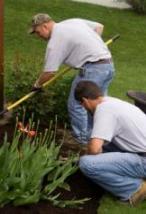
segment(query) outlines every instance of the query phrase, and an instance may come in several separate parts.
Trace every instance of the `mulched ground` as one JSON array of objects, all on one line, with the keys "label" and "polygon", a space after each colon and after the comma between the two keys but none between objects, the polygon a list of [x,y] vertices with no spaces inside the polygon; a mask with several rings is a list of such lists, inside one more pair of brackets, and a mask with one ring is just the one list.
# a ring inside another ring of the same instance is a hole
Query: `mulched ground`
[{"label": "mulched ground", "polygon": [[[96,185],[90,181],[78,170],[74,175],[70,176],[67,180],[71,188],[71,191],[67,191],[63,190],[61,194],[61,198],[69,200],[70,199],[75,198],[79,199],[84,198],[91,198],[91,200],[90,200],[83,205],[82,204],[82,209],[76,208],[62,208],[54,207],[51,203],[42,201],[36,204],[35,204],[24,206],[15,207],[11,205],[6,205],[5,207],[1,208],[0,209],[0,214],[97,214],[97,210],[101,198],[104,193],[103,189]],[[10,124],[9,125],[1,126],[0,129],[0,142],[2,143],[4,135],[4,132],[8,132],[9,139],[11,139],[13,135],[14,125]],[[68,144],[74,151],[76,146],[69,142],[68,143]],[[65,151],[69,147],[65,145],[64,147],[63,147]]]}]

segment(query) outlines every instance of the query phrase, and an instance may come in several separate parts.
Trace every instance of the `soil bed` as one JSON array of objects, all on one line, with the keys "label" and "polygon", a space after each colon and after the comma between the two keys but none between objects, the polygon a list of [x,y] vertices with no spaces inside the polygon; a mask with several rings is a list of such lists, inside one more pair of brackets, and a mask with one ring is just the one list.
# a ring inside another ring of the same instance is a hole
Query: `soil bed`
[{"label": "soil bed", "polygon": [[[69,191],[61,190],[61,199],[65,199],[68,200],[74,198],[78,199],[85,198],[92,198],[83,205],[80,206],[83,208],[62,208],[54,207],[51,203],[46,201],[42,201],[36,204],[22,206],[16,207],[10,204],[2,208],[0,208],[0,214],[48,214],[46,213],[53,214],[97,214],[97,209],[99,205],[99,202],[103,194],[103,189],[93,183],[89,180],[78,170],[75,174],[69,177],[67,181],[71,188],[71,191]],[[9,125],[3,126],[0,127],[0,143],[4,142],[3,141],[4,133],[7,132],[8,134],[9,139],[11,140],[13,135],[14,125],[10,124]],[[66,152],[67,147],[69,150],[69,147],[65,145],[63,148]],[[70,145],[72,144],[67,144]]]}]

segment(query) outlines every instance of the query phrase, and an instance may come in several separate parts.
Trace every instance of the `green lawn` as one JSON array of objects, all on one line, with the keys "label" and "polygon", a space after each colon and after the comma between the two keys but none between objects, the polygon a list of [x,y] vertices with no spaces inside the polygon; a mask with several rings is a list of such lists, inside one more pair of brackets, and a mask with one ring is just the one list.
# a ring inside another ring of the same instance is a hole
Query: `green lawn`
[{"label": "green lawn", "polygon": [[112,197],[109,195],[105,195],[101,201],[101,202],[100,206],[98,210],[98,214],[145,214],[146,212],[146,201],[142,202],[141,204],[136,207],[132,207],[128,204],[122,204],[117,200],[113,197]]},{"label": "green lawn", "polygon": [[[5,84],[7,88],[11,82],[11,78],[13,74],[13,66],[17,67],[17,65],[21,59],[22,71],[20,72],[30,71],[30,75],[38,72],[41,70],[43,63],[43,59],[46,43],[39,40],[27,34],[30,20],[35,13],[42,12],[48,13],[57,21],[74,17],[79,17],[99,21],[105,25],[103,36],[104,41],[105,41],[115,34],[120,33],[121,38],[110,46],[111,51],[114,59],[116,70],[116,74],[110,88],[110,95],[119,97],[127,100],[126,94],[127,90],[131,89],[136,90],[146,91],[146,81],[145,77],[146,67],[146,16],[141,16],[136,14],[130,10],[123,10],[107,8],[89,4],[72,2],[69,0],[41,0],[43,1],[35,0],[6,0],[5,3]],[[132,209],[119,204],[109,197],[107,195],[101,203],[100,214],[128,214],[138,213],[142,214],[146,213],[146,206],[142,206],[137,209]]]}]

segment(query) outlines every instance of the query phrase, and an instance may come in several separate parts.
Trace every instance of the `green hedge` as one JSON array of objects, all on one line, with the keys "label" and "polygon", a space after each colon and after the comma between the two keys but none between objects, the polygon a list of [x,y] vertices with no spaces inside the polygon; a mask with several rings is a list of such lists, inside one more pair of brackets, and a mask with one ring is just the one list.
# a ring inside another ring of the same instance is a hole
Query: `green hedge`
[{"label": "green hedge", "polygon": [[[67,109],[67,101],[72,81],[75,73],[70,71],[62,77],[57,80],[49,86],[47,87],[41,92],[35,95],[31,98],[24,102],[20,105],[13,109],[16,114],[16,111],[19,116],[23,113],[22,109],[25,108],[26,110],[26,117],[29,118],[32,112],[36,115],[36,119],[38,119],[44,124],[50,120],[54,119],[54,116],[57,115],[58,117],[58,122],[61,121],[61,123],[68,123],[69,121]],[[25,61],[23,58],[15,61],[8,65],[6,65],[6,69],[11,73],[10,78],[8,75],[6,83],[5,92],[7,98],[7,102],[13,103],[31,91],[32,86],[39,75],[38,72],[38,66],[36,60],[35,62],[25,59]],[[40,63],[38,60],[38,64]]]},{"label": "green hedge", "polygon": [[146,0],[127,0],[127,1],[131,6],[132,4],[133,9],[137,12],[142,14],[146,14]]}]

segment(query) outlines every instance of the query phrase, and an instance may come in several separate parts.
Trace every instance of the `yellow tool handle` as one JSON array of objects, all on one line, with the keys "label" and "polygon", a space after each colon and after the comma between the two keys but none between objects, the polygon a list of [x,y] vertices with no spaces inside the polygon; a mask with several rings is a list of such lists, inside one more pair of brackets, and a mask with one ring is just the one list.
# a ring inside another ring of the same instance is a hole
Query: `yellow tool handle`
[{"label": "yellow tool handle", "polygon": [[[33,91],[24,96],[20,99],[11,105],[7,107],[7,111],[8,111],[15,107],[24,101],[28,99],[38,92],[39,91]],[[53,82],[67,72],[72,68],[69,67],[65,69],[61,72],[58,72],[55,76],[43,84],[42,87],[45,87]]]},{"label": "yellow tool handle", "polygon": [[110,39],[106,42],[106,45],[108,45],[116,40],[120,37],[120,34],[116,34],[115,36]]},{"label": "yellow tool handle", "polygon": [[[0,111],[0,115],[2,115],[12,109],[20,104],[31,97],[39,91],[33,91],[29,93],[21,98],[17,101],[11,105],[6,108],[8,109],[6,109],[1,112]],[[47,81],[42,85],[43,88],[49,85],[57,79],[66,73],[70,70],[72,69],[69,67],[67,68],[62,71],[57,73],[54,77]],[[107,45],[111,44],[111,43],[120,37],[120,35],[118,34],[116,35],[110,39],[105,43]]]}]

